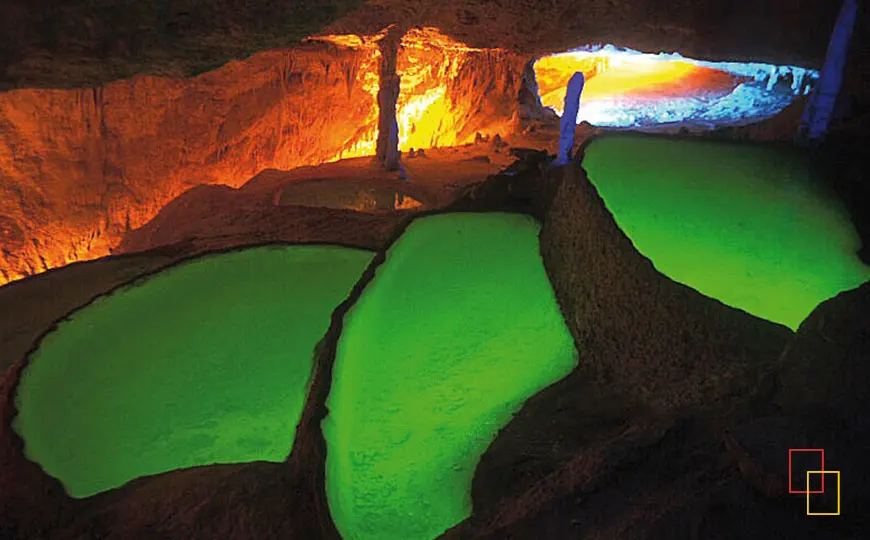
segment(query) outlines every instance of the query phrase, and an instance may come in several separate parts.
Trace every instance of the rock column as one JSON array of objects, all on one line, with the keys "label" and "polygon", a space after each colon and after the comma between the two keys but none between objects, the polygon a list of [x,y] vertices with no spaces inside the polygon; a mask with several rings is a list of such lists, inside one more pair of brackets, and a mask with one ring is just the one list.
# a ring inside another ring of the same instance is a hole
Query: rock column
[{"label": "rock column", "polygon": [[399,169],[398,131],[397,112],[397,104],[400,87],[400,78],[397,74],[397,61],[400,42],[403,33],[398,27],[394,26],[388,29],[387,33],[380,41],[381,58],[380,73],[380,86],[378,94],[379,116],[376,156],[383,164],[386,169],[392,171]]}]

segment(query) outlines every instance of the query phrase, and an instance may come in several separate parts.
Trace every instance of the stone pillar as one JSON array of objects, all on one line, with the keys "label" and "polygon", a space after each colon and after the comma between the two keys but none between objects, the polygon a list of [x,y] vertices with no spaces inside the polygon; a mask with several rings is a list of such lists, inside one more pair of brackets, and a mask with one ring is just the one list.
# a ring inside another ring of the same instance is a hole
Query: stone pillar
[{"label": "stone pillar", "polygon": [[830,39],[823,68],[817,85],[806,106],[799,128],[797,143],[810,146],[820,143],[824,138],[830,122],[841,86],[851,38],[858,11],[858,5],[857,0],[844,0],[843,4]]},{"label": "stone pillar", "polygon": [[559,151],[556,164],[563,165],[569,163],[575,140],[575,133],[577,126],[577,118],[579,110],[579,104],[582,92],[585,82],[585,78],[582,72],[576,72],[571,78],[568,84],[565,100],[564,109],[561,119],[560,128]]},{"label": "stone pillar", "polygon": [[397,74],[397,60],[400,43],[403,32],[397,27],[393,25],[379,42],[381,53],[380,78],[380,86],[378,94],[379,115],[376,153],[377,159],[381,161],[387,170],[399,170],[398,131],[397,113],[396,108],[400,87],[400,78]]}]

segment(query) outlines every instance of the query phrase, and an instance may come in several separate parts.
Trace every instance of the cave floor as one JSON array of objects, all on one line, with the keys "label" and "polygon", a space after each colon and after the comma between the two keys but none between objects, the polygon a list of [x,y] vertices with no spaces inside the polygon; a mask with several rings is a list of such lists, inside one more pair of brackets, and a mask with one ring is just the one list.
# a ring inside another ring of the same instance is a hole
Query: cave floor
[{"label": "cave floor", "polygon": [[[841,433],[791,411],[792,419],[770,404],[775,388],[766,379],[733,387],[717,409],[691,411],[690,415],[661,415],[635,403],[638,396],[597,384],[590,375],[581,372],[537,395],[522,422],[513,421],[481,462],[489,473],[476,475],[471,493],[480,512],[445,537],[505,538],[575,537],[624,538],[632,532],[643,531],[646,538],[765,538],[784,530],[801,538],[848,538],[847,528],[860,522],[857,516],[830,526],[803,518],[802,502],[775,489],[776,469],[764,463],[769,451],[755,448],[778,422],[784,426],[774,434],[780,446],[803,445],[813,434],[859,482],[867,477],[856,450],[851,451]],[[358,212],[350,209],[275,205],[275,193],[297,180],[360,182],[372,161],[347,161],[308,170],[264,176],[239,190],[224,186],[198,186],[172,202],[150,224],[130,234],[116,256],[70,265],[0,288],[0,370],[0,395],[9,395],[23,358],[45,330],[78,306],[134,278],[204,252],[270,242],[332,243],[383,251],[413,212]],[[190,532],[189,537],[281,537],[314,538],[305,507],[288,519],[286,509],[307,502],[292,496],[305,461],[296,469],[259,463],[244,466],[189,469],[155,477],[74,508],[80,515],[55,538],[99,537],[107,529],[124,538],[148,538],[157,519],[168,533]],[[497,159],[512,160],[507,145],[494,152],[490,142],[457,149],[443,149],[445,159],[436,150],[407,160],[409,175],[430,169],[419,181],[444,197],[436,204],[446,204],[461,188],[484,180],[468,167],[499,166]],[[46,509],[67,505],[33,463],[18,460],[15,467],[0,468],[0,486],[17,486],[19,500],[41,502],[9,509],[24,523],[42,523]],[[590,229],[582,222],[592,209],[605,216],[597,198],[584,199],[574,186],[573,198],[554,199],[566,213],[563,226],[552,220],[547,227],[572,226],[566,245],[556,237],[554,254],[584,253],[584,246],[576,244],[580,231],[592,230],[587,240],[594,245],[617,227]],[[569,270],[561,286],[578,286],[572,269],[580,268],[609,280],[620,274],[566,260],[561,267]],[[718,317],[685,316],[686,326],[672,336],[679,342],[694,339],[696,320],[719,321]],[[699,308],[713,309],[710,303],[673,285],[674,294]],[[18,451],[8,433],[0,440],[0,458],[13,460]],[[497,188],[524,176],[523,171],[484,182]],[[633,308],[619,314],[648,322],[653,315]],[[631,249],[629,260],[638,262],[632,276],[641,276],[642,258]],[[863,499],[854,491],[843,496],[856,509]],[[743,324],[755,324],[747,314],[730,314]],[[544,179],[531,174],[530,185],[541,189]],[[719,342],[714,339],[701,342],[701,353]],[[0,415],[7,419],[13,411],[8,400]],[[644,290],[657,291],[664,282],[658,279]],[[673,297],[656,293],[651,304]],[[480,189],[475,193],[497,195],[503,191]],[[511,146],[535,146],[516,139]],[[776,451],[774,465],[780,464],[783,453]],[[526,141],[545,134],[530,131]],[[396,178],[380,177],[385,187]],[[472,195],[470,203],[488,205]],[[764,361],[759,371],[774,369]],[[275,536],[276,531],[303,531]],[[829,359],[827,348],[818,357]],[[539,170],[532,163],[525,172]],[[608,362],[621,359],[607,354]]]}]

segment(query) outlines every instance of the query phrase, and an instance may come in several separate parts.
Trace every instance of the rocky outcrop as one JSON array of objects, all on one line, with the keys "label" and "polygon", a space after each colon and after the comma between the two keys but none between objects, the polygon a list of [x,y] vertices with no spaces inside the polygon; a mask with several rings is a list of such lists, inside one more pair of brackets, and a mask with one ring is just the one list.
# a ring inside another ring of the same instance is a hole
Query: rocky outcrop
[{"label": "rocky outcrop", "polygon": [[597,378],[615,388],[620,388],[652,405],[665,410],[714,402],[749,383],[762,366],[770,367],[792,334],[786,327],[754,317],[701,294],[664,276],[634,246],[628,237],[621,231],[596,190],[576,164],[554,171],[553,203],[548,211],[541,237],[543,257],[565,317],[583,356],[582,364]]},{"label": "rocky outcrop", "polygon": [[0,234],[4,239],[0,256],[0,284],[78,260],[107,255],[126,231],[141,226],[169,201],[194,185],[219,183],[237,187],[265,168],[287,169],[363,152],[376,135],[377,48],[358,39],[350,46],[339,46],[326,42],[312,42],[294,49],[260,54],[193,79],[177,80],[152,77],[137,77],[93,89],[71,90],[21,90],[0,94]]},{"label": "rocky outcrop", "polygon": [[231,245],[257,244],[266,241],[301,242],[328,242],[334,239],[337,231],[343,231],[341,238],[342,244],[363,248],[381,245],[390,234],[393,228],[404,219],[401,215],[376,215],[346,210],[275,205],[273,201],[225,186],[212,186],[204,185],[193,188],[168,204],[146,225],[127,234],[115,251],[119,253],[134,253],[159,247],[187,243],[191,252],[199,252]]},{"label": "rocky outcrop", "polygon": [[558,526],[546,536],[565,537],[600,534],[602,538],[620,538],[632,525],[624,520],[642,511],[633,503],[619,503],[624,508],[602,523],[575,523],[570,514],[561,513],[570,506],[586,519],[596,512],[578,502],[603,488],[607,494],[598,499],[606,506],[644,489],[653,513],[641,520],[646,528],[659,516],[692,503],[693,493],[707,490],[696,477],[653,472],[644,468],[633,487],[618,487],[618,472],[638,467],[650,453],[671,456],[660,458],[689,466],[684,451],[703,454],[701,471],[716,469],[718,443],[693,425],[681,425],[674,418],[708,410],[717,414],[750,398],[793,334],[788,328],[756,318],[705,296],[662,275],[632,246],[577,162],[559,168],[528,168],[516,176],[488,181],[488,185],[515,184],[513,196],[531,200],[530,208],[542,219],[541,252],[557,298],[580,355],[580,366],[571,375],[530,398],[487,450],[476,471],[473,487],[474,514],[446,536],[452,538],[528,537],[548,523]]},{"label": "rocky outcrop", "polygon": [[[870,282],[855,289],[844,292],[820,304],[801,325],[782,355],[768,387],[759,402],[768,404],[755,418],[747,418],[731,429],[730,445],[745,457],[741,473],[754,490],[769,499],[799,498],[805,500],[804,494],[788,495],[789,475],[787,455],[792,448],[818,448],[825,450],[824,471],[840,471],[840,477],[825,476],[825,495],[814,494],[811,501],[814,512],[834,512],[839,502],[842,519],[825,525],[825,534],[832,538],[849,538],[853,531],[866,530],[870,523],[866,510],[870,504],[870,495],[865,488],[870,479],[870,463],[865,452],[870,445],[870,319]],[[747,534],[735,525],[722,522],[720,526],[723,537]],[[792,482],[799,482],[802,471],[792,477]],[[800,490],[802,483],[791,487]]]},{"label": "rocky outcrop", "polygon": [[775,401],[787,412],[793,414],[814,414],[840,424],[856,435],[860,433],[870,436],[870,281],[856,289],[845,292],[820,304],[800,326],[795,337],[782,356],[778,376],[780,389]]}]

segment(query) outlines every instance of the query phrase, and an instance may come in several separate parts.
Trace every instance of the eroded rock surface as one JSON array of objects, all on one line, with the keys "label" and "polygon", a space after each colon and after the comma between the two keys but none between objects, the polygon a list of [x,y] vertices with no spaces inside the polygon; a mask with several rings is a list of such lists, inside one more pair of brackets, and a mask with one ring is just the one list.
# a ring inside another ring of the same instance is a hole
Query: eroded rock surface
[{"label": "eroded rock surface", "polygon": [[[862,530],[867,495],[857,488],[870,478],[863,451],[867,444],[836,410],[860,412],[866,408],[859,385],[837,396],[842,381],[831,379],[815,389],[813,377],[789,383],[791,375],[832,360],[859,377],[867,317],[866,286],[823,303],[796,334],[704,297],[663,277],[632,247],[578,167],[547,172],[546,154],[517,150],[522,161],[505,173],[469,189],[449,211],[509,210],[533,214],[543,220],[542,252],[566,321],[580,347],[580,369],[531,398],[490,447],[478,467],[473,485],[474,515],[445,536],[477,539],[597,536],[601,538],[760,538],[783,533],[795,538],[859,538],[850,533]],[[323,418],[343,316],[383,260],[383,248],[400,235],[402,226],[388,227],[383,216],[367,216],[382,223],[379,254],[346,301],[333,315],[332,326],[315,354],[315,377],[290,460],[284,464],[253,464],[194,468],[137,480],[121,488],[83,501],[72,501],[37,466],[25,460],[9,423],[14,415],[13,390],[29,344],[64,313],[136,275],[155,269],[197,251],[198,238],[153,251],[76,264],[0,289],[0,314],[10,314],[2,325],[1,340],[19,344],[0,358],[11,367],[0,377],[3,423],[0,427],[0,509],[4,535],[28,539],[48,530],[55,537],[150,538],[157,534],[195,538],[335,537],[322,488],[325,445],[319,426]],[[826,447],[826,464],[844,471],[844,515],[839,521],[807,520],[804,499],[783,492],[782,449],[795,446]],[[838,409],[779,408],[771,399],[778,393],[818,401],[835,394]],[[353,238],[362,222],[352,220],[357,213],[322,210],[344,218],[332,221],[333,242]],[[299,209],[321,223],[324,217],[311,209]],[[794,364],[775,362],[784,350]],[[297,240],[304,241],[307,229],[299,226]],[[219,229],[207,241],[220,242]],[[243,234],[224,237],[239,242]]]},{"label": "eroded rock surface", "polygon": [[[0,257],[0,284],[76,261],[107,255],[128,231],[141,227],[170,201],[196,185],[215,184],[237,187],[265,169],[287,170],[348,157],[374,155],[378,123],[379,53],[377,35],[367,38],[354,35],[325,37],[290,49],[259,54],[189,80],[140,76],[85,90],[17,90],[0,94],[0,236],[4,241]],[[471,142],[477,133],[504,132],[512,127],[524,58],[502,51],[471,49],[432,30],[415,29],[407,34],[398,53],[398,69],[406,81],[397,107],[405,143],[425,147]]]},{"label": "eroded rock surface", "polygon": [[[843,490],[845,519],[835,522],[807,520],[805,496],[787,493],[788,448],[826,448],[826,469],[843,469],[863,483],[869,474],[861,449],[867,447],[866,435],[846,420],[868,413],[861,385],[866,357],[866,285],[822,304],[797,333],[726,306],[664,277],[626,239],[579,167],[572,165],[552,173],[544,196],[542,254],[568,324],[578,344],[581,364],[573,374],[532,397],[486,452],[477,469],[473,486],[474,514],[442,538],[761,538],[784,534],[794,538],[857,538],[852,532],[864,529],[866,496],[853,487]],[[810,374],[826,365],[831,357],[857,381],[848,385],[839,374],[820,378],[818,387]],[[783,384],[779,399],[810,400],[810,405],[782,410],[772,402],[778,378]],[[836,413],[823,400],[842,389]]]},{"label": "eroded rock surface", "polygon": [[870,327],[870,281],[858,288],[845,292],[819,305],[803,323],[781,358],[781,368],[778,379],[781,388],[775,400],[785,411],[795,414],[812,414],[821,415],[842,423],[844,427],[856,433],[870,434]]},{"label": "eroded rock surface", "polygon": [[376,58],[376,49],[363,47],[355,49],[314,42],[298,49],[260,54],[193,79],[181,80],[139,77],[88,90],[22,90],[0,94],[0,199],[2,203],[4,236],[12,238],[0,255],[0,283],[72,262],[108,254],[127,230],[141,226],[169,201],[194,185],[219,183],[237,187],[264,168],[288,168],[330,160],[366,137],[377,114],[369,86],[378,82],[363,78]]}]

